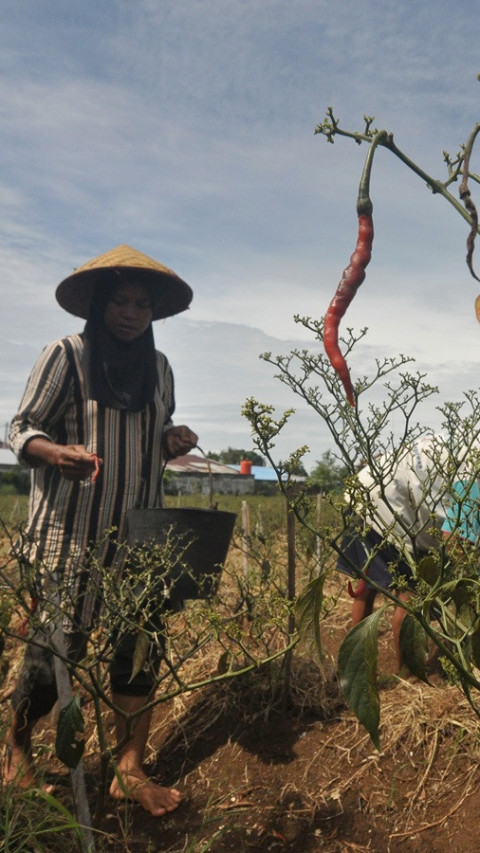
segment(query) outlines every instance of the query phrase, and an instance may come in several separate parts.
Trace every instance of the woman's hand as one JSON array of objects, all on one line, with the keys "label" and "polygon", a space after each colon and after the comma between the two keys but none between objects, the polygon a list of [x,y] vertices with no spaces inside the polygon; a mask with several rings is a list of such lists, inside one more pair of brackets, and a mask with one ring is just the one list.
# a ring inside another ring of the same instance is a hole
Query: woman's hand
[{"label": "woman's hand", "polygon": [[198,441],[198,437],[187,425],[173,427],[164,433],[163,441],[165,449],[169,457],[174,458],[178,456],[184,455],[197,446]]},{"label": "woman's hand", "polygon": [[41,437],[35,437],[28,442],[24,451],[24,456],[28,463],[35,467],[44,464],[57,466],[62,476],[68,480],[83,480],[91,475],[96,476],[103,461],[89,451],[82,445],[60,445]]}]

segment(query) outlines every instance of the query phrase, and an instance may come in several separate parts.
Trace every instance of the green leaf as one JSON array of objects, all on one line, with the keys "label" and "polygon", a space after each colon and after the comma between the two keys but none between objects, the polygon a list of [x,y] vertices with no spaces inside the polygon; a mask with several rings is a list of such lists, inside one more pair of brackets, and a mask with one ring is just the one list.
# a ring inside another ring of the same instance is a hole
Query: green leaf
[{"label": "green leaf", "polygon": [[301,642],[304,644],[308,653],[321,660],[323,656],[321,637],[320,624],[323,600],[323,592],[326,575],[326,571],[322,571],[322,573],[307,585],[304,591],[298,598],[295,607],[295,616],[297,628]]},{"label": "green leaf", "polygon": [[399,641],[402,658],[409,671],[416,677],[426,683],[429,683],[426,673],[426,664],[428,652],[428,637],[423,627],[418,620],[413,614],[407,613],[401,624]]},{"label": "green leaf", "polygon": [[419,561],[417,568],[417,573],[418,577],[429,585],[434,586],[440,575],[440,567],[438,559],[432,555],[427,555]]},{"label": "green leaf", "polygon": [[[36,822],[34,830],[36,839],[43,835],[53,835],[53,833],[65,833],[66,829],[72,831],[80,842],[84,839],[82,828],[79,824],[75,816],[52,794],[45,791],[40,788],[26,789],[22,792],[22,799],[29,800],[38,805],[39,799],[41,799],[49,806],[52,813],[46,812],[45,817],[41,822]],[[58,813],[58,823],[55,823],[55,812]],[[46,848],[38,847],[38,850]]]},{"label": "green leaf", "polygon": [[339,649],[338,664],[339,681],[347,703],[369,734],[376,748],[380,750],[379,732],[380,712],[380,704],[377,683],[378,635],[378,623],[385,609],[384,605],[364,619],[350,631],[343,641]]},{"label": "green leaf", "polygon": [[129,681],[129,683],[141,672],[146,662],[150,646],[150,637],[144,630],[140,629],[136,641],[132,665],[132,672]]},{"label": "green leaf", "polygon": [[456,608],[458,619],[467,627],[472,627],[475,623],[477,616],[475,605],[475,592],[473,587],[473,583],[477,583],[476,579],[472,584],[472,580],[468,578],[460,578],[456,583],[451,595]]},{"label": "green leaf", "polygon": [[84,728],[84,721],[81,709],[79,696],[75,696],[60,712],[56,737],[55,749],[57,757],[67,766],[72,769],[77,766],[83,754],[85,745],[85,740],[83,736]]},{"label": "green leaf", "polygon": [[470,638],[471,646],[472,659],[474,664],[476,668],[480,668],[480,619],[476,624],[473,632]]}]

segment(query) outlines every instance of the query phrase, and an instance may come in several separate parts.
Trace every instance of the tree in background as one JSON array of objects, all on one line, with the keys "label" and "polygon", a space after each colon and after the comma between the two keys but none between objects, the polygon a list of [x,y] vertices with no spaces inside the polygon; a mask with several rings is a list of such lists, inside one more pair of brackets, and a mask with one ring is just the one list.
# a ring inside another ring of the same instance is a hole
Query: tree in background
[{"label": "tree in background", "polygon": [[264,467],[266,464],[265,456],[254,450],[247,450],[228,447],[225,451],[225,449],[218,452],[208,452],[207,457],[214,461],[217,461],[227,465],[234,465],[239,464],[243,460],[247,460],[251,461],[253,465]]},{"label": "tree in background", "polygon": [[310,475],[308,480],[309,484],[314,486],[321,492],[325,494],[330,493],[337,493],[343,490],[345,479],[348,473],[347,468],[337,460],[338,459],[330,449],[322,454],[321,459],[317,462]]},{"label": "tree in background", "polygon": [[9,494],[15,494],[28,495],[30,490],[30,472],[21,468],[20,466],[17,466],[8,471],[4,471],[0,473],[0,494],[6,495]]}]

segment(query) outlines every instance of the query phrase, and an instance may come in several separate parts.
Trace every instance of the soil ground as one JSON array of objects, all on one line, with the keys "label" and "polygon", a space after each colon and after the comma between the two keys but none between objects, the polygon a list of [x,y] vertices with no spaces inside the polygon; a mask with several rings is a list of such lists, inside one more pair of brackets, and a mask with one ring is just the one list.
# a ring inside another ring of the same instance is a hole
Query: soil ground
[{"label": "soil ground", "polygon": [[[279,850],[306,853],[311,851],[389,853],[413,851],[472,853],[480,848],[480,783],[478,721],[459,690],[445,682],[440,671],[431,675],[432,686],[395,677],[391,633],[386,621],[381,641],[380,665],[382,718],[381,737],[383,751],[379,754],[363,729],[345,706],[336,683],[334,664],[323,674],[308,660],[297,659],[293,666],[291,707],[263,721],[248,704],[248,694],[239,683],[231,688],[223,706],[218,696],[196,699],[174,729],[167,729],[163,742],[159,742],[155,771],[170,782],[180,781],[186,793],[186,803],[159,826],[137,814],[133,822],[144,838],[137,851],[151,838],[154,850],[187,850],[189,838],[196,844],[191,850],[236,851]],[[345,595],[329,625],[324,625],[324,643],[333,656],[349,627],[350,599]],[[217,710],[205,728],[198,721],[208,719],[208,708]]]},{"label": "soil ground", "polygon": [[[243,676],[229,683],[199,691],[157,708],[152,734],[149,768],[164,783],[178,786],[186,793],[184,803],[168,817],[153,819],[136,806],[115,803],[109,799],[102,823],[104,849],[114,851],[178,853],[273,851],[348,853],[400,853],[423,851],[430,853],[472,853],[480,848],[480,783],[478,721],[461,692],[446,681],[440,671],[431,673],[431,686],[395,676],[391,633],[388,615],[382,624],[379,670],[381,682],[381,753],[377,752],[369,738],[345,706],[336,681],[334,661],[338,647],[349,628],[351,600],[343,591],[337,608],[322,628],[327,657],[322,671],[307,658],[294,657],[289,701],[284,708],[258,714],[261,706]],[[98,773],[94,747],[87,747],[87,786],[93,802]],[[63,767],[58,796],[69,802],[69,778]]]}]

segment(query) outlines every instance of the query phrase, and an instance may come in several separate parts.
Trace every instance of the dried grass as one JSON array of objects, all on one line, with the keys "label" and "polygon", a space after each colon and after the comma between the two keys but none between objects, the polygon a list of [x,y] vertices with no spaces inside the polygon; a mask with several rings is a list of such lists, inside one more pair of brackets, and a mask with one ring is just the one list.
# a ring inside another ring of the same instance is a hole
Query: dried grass
[{"label": "dried grass", "polygon": [[[288,695],[284,692],[284,665],[281,659],[234,678],[176,696],[156,709],[149,744],[148,761],[155,771],[159,755],[165,757],[184,780],[193,774],[191,756],[197,751],[195,770],[198,780],[212,772],[213,764],[197,758],[206,739],[214,742],[210,756],[220,757],[227,742],[230,756],[242,758],[245,764],[244,779],[229,799],[212,799],[211,807],[225,816],[237,810],[260,809],[249,776],[248,757],[240,740],[232,744],[229,739],[259,720],[263,722],[271,715],[286,714],[305,722],[306,735],[314,727],[316,734],[311,747],[295,757],[297,772],[294,781],[286,781],[276,802],[262,804],[264,812],[282,807],[294,816],[311,822],[324,812],[328,820],[342,814],[347,798],[357,795],[357,810],[374,819],[376,815],[389,815],[391,830],[384,847],[441,826],[479,791],[479,721],[465,697],[456,687],[443,683],[434,688],[414,680],[390,679],[390,689],[381,689],[381,753],[377,753],[365,731],[345,705],[336,677],[335,651],[349,627],[351,600],[341,594],[344,579],[333,576],[329,591],[337,600],[337,606],[322,628],[330,651],[321,666],[296,650],[292,663]],[[212,641],[184,663],[181,676],[185,683],[194,683],[221,670],[223,647]],[[87,721],[87,755],[95,756],[98,749],[92,706],[87,700],[84,708]],[[9,649],[10,677],[14,681],[20,656]],[[381,640],[384,651],[392,646],[387,618]],[[368,850],[368,846],[343,841],[343,850]],[[229,738],[215,746],[215,735],[221,730]],[[104,723],[111,732],[112,718],[107,711]]]}]

